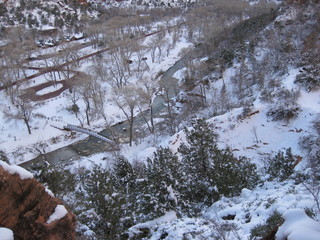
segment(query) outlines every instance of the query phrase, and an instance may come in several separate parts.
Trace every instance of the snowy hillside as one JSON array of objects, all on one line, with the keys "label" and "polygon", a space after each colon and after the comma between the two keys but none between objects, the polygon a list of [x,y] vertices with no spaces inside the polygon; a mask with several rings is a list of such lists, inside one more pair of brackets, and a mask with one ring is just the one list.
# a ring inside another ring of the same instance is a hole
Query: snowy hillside
[{"label": "snowy hillside", "polygon": [[99,3],[103,5],[117,7],[127,7],[131,6],[150,7],[181,7],[190,6],[198,2],[198,0],[156,0],[158,1],[152,0],[130,0],[112,1],[108,1],[92,0]]},{"label": "snowy hillside", "polygon": [[20,0],[18,1],[10,0],[0,4],[0,20],[2,28],[1,31],[8,27],[20,25],[33,29],[44,29],[51,27],[70,29],[78,29],[85,24],[84,19],[95,19],[99,14],[99,12],[90,7],[80,2],[76,1],[36,1]]}]

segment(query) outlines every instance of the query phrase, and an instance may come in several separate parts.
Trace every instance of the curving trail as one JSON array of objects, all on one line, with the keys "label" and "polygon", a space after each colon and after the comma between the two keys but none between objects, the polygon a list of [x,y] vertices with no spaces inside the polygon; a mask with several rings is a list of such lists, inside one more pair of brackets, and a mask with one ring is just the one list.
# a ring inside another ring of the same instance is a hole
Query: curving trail
[{"label": "curving trail", "polygon": [[[26,98],[32,101],[42,101],[57,97],[58,96],[63,92],[69,89],[76,82],[77,78],[82,78],[86,76],[86,74],[82,72],[77,71],[73,71],[74,75],[70,78],[65,80],[57,81],[51,81],[26,89],[24,94],[21,95],[21,97]],[[54,86],[56,84],[62,84],[62,87],[55,91],[45,94],[41,95],[37,95],[37,91],[38,92],[48,87]]]}]

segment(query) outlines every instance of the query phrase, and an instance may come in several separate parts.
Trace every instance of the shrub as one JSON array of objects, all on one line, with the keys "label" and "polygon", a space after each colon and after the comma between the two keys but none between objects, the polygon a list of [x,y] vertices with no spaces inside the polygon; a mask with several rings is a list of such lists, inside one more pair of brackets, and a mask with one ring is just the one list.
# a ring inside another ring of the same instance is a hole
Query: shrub
[{"label": "shrub", "polygon": [[266,171],[270,176],[269,175],[269,180],[278,179],[279,181],[283,181],[289,178],[294,172],[294,166],[295,160],[290,147],[286,151],[285,156],[283,152],[279,151],[273,158],[269,160],[266,167]]},{"label": "shrub", "polygon": [[257,169],[255,164],[250,163],[248,159],[244,157],[238,158],[235,157],[230,150],[224,150],[219,152],[214,160],[214,166],[212,170],[214,182],[217,187],[219,195],[230,196],[235,196],[239,194],[243,188],[251,189],[255,187],[259,181],[259,177],[257,173]]},{"label": "shrub", "polygon": [[210,204],[217,200],[221,195],[230,196],[234,196],[240,193],[242,188],[253,188],[258,182],[259,178],[257,173],[255,164],[250,163],[247,158],[236,158],[229,149],[224,150],[218,149],[216,142],[216,135],[210,128],[208,124],[203,119],[199,119],[194,122],[192,130],[185,129],[187,144],[182,144],[182,146],[178,149],[182,156],[182,163],[184,171],[186,174],[182,185],[186,185],[183,190],[184,197],[195,204],[197,203]]},{"label": "shrub", "polygon": [[50,165],[46,162],[38,162],[40,163],[33,164],[29,170],[33,173],[35,178],[48,187],[53,193],[59,197],[63,197],[66,193],[74,191],[76,182],[75,177],[69,170],[65,170],[63,166],[57,167],[59,166],[54,166]]},{"label": "shrub", "polygon": [[288,121],[297,117],[299,113],[300,109],[298,107],[294,107],[288,108],[284,106],[282,107],[270,109],[267,113],[267,117],[271,119],[273,121],[285,120]]},{"label": "shrub", "polygon": [[278,211],[274,211],[268,218],[264,224],[260,224],[251,229],[251,234],[250,239],[256,239],[256,237],[263,237],[267,235],[274,230],[279,226],[283,224],[284,220],[281,215]]},{"label": "shrub", "polygon": [[320,86],[320,77],[318,73],[319,73],[320,69],[320,64],[318,60],[320,56],[320,52],[315,49],[312,50],[302,55],[301,63],[301,67],[300,74],[296,76],[295,83],[302,85],[306,90],[310,92],[310,91],[318,89]]}]

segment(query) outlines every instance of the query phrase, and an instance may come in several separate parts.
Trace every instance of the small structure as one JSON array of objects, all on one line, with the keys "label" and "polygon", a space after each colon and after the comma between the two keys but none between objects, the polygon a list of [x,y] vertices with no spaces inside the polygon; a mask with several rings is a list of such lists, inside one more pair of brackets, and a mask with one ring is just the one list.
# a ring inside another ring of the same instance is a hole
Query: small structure
[{"label": "small structure", "polygon": [[92,136],[108,143],[112,145],[116,144],[115,143],[115,142],[106,137],[101,135],[98,133],[94,131],[77,126],[69,124],[68,123],[65,127],[64,125],[64,129],[74,131],[76,131],[87,134],[87,135]]}]

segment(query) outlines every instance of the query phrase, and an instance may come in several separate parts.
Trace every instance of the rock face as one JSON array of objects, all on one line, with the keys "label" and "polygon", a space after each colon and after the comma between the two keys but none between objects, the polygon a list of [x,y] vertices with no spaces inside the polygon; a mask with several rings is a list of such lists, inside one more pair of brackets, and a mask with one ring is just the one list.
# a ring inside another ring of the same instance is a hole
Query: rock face
[{"label": "rock face", "polygon": [[75,216],[69,211],[64,214],[62,218],[54,220],[48,224],[48,220],[53,213],[54,213],[57,206],[62,204],[61,200],[54,197],[47,193],[44,187],[37,180],[30,178],[22,180],[18,174],[9,174],[0,164],[0,226],[8,228],[13,231],[15,240],[71,240],[75,239]]}]

